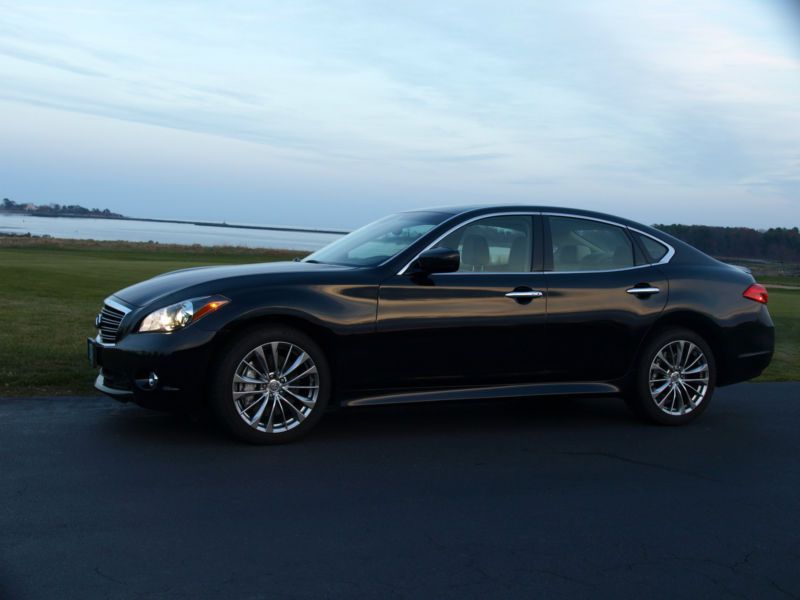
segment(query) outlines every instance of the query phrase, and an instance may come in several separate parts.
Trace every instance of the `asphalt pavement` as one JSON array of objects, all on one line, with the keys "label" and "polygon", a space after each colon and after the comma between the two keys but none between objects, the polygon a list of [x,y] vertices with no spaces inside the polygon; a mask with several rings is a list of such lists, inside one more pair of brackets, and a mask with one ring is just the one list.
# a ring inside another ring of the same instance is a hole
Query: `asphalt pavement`
[{"label": "asphalt pavement", "polygon": [[719,390],[709,410],[694,424],[676,429],[639,424],[616,399],[519,399],[511,401],[354,409],[331,414],[305,440],[281,447],[253,447],[230,440],[206,422],[189,421],[100,398],[0,399],[0,598],[439,598],[777,598],[800,597],[800,384],[743,384]]}]

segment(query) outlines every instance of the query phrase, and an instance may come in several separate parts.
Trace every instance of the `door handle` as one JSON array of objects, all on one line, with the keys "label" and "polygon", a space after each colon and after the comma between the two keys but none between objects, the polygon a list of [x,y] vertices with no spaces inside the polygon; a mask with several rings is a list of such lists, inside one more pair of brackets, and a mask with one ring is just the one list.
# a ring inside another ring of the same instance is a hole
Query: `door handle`
[{"label": "door handle", "polygon": [[638,285],[633,287],[626,290],[627,294],[642,295],[650,295],[659,293],[661,291],[658,287],[642,285]]},{"label": "door handle", "polygon": [[544,294],[540,291],[530,290],[528,291],[512,291],[505,294],[505,296],[510,298],[515,299],[521,298],[526,299],[542,297]]}]

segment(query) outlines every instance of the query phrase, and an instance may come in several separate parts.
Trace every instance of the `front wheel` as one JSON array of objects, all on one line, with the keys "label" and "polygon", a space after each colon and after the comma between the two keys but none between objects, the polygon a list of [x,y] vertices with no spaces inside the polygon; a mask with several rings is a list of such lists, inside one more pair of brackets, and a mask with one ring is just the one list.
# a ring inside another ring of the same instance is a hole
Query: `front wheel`
[{"label": "front wheel", "polygon": [[330,373],[326,358],[318,345],[306,333],[287,327],[271,326],[262,328],[238,338],[224,348],[212,384],[210,403],[221,423],[235,436],[250,443],[263,444],[285,443],[294,440],[308,432],[321,418],[330,397]]},{"label": "front wheel", "polygon": [[711,349],[704,339],[692,331],[684,328],[671,328],[656,335],[645,344],[639,360],[635,383],[626,398],[629,407],[638,415],[658,424],[669,425],[685,424],[699,416],[709,405],[715,388],[716,376],[716,364]]}]

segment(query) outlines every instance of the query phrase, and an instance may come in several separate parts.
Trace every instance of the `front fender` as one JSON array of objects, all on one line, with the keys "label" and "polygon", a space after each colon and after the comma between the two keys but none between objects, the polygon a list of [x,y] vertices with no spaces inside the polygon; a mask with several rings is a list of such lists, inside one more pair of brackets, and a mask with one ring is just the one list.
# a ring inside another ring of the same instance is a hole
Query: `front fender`
[{"label": "front fender", "polygon": [[210,331],[235,328],[249,320],[273,316],[286,316],[302,319],[339,335],[371,333],[375,330],[378,286],[374,285],[321,284],[307,285],[272,285],[226,294],[231,300],[229,304],[198,322],[195,326]]}]

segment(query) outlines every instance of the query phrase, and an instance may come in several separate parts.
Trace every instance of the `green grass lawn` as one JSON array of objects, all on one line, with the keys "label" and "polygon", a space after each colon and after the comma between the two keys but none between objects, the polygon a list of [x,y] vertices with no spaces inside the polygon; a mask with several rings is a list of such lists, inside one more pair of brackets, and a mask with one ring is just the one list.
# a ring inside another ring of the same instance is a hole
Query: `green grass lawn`
[{"label": "green grass lawn", "polygon": [[[85,356],[85,337],[95,335],[93,322],[104,298],[118,289],[163,272],[192,266],[287,260],[301,254],[283,251],[224,248],[185,247],[150,244],[9,238],[0,238],[0,309],[2,313],[0,332],[0,396],[27,395],[83,395],[93,393],[94,371],[89,368]],[[777,328],[777,348],[775,359],[760,380],[800,380],[800,291],[775,289],[770,291],[770,310]]]},{"label": "green grass lawn", "polygon": [[151,244],[0,238],[0,309],[2,313],[0,332],[0,396],[25,395],[84,395],[94,393],[92,385],[95,374],[86,361],[85,337],[96,335],[93,323],[105,297],[121,288],[166,271],[195,266],[285,260],[298,256],[297,252],[224,248],[183,247]]},{"label": "green grass lawn", "polygon": [[769,284],[765,283],[769,293],[769,310],[775,324],[776,338],[776,350],[771,364],[757,381],[795,381],[800,380],[800,290],[770,289]]},{"label": "green grass lawn", "polygon": [[782,276],[756,276],[756,280],[760,283],[766,286],[773,284],[800,288],[800,277]]}]

